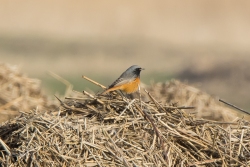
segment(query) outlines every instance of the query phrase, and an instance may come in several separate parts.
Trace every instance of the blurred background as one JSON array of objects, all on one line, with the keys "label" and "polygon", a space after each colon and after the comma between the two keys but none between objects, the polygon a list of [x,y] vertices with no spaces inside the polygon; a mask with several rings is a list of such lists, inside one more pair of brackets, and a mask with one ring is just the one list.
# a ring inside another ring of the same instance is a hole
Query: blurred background
[{"label": "blurred background", "polygon": [[81,91],[88,88],[98,92],[99,89],[81,78],[83,74],[107,86],[130,66],[136,64],[147,69],[141,73],[142,82],[148,85],[160,81],[164,82],[173,79],[178,79],[245,109],[250,111],[250,95],[248,91],[250,87],[250,65],[250,1],[221,1],[213,0],[171,1],[167,0],[145,1],[118,1],[114,0],[98,1],[94,0],[90,1],[82,0],[67,1],[61,0],[46,0],[40,1],[24,0],[20,3],[7,0],[0,0],[0,61],[19,66],[21,71],[32,77],[41,79],[45,91],[52,95],[57,92],[61,93],[65,92],[65,85],[49,75],[47,71],[52,71],[72,83],[75,90]]}]

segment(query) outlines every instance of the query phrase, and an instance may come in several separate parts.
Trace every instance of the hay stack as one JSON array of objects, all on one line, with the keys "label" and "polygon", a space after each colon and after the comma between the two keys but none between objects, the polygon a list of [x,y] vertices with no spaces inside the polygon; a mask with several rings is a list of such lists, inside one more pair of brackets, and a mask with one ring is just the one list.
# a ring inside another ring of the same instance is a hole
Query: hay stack
[{"label": "hay stack", "polygon": [[[147,94],[150,101],[141,103],[139,99],[132,99],[122,98],[116,94],[97,98],[85,91],[84,93],[61,102],[61,107],[58,111],[41,113],[34,110],[29,113],[25,113],[0,127],[0,164],[3,166],[112,166],[146,166],[150,167],[161,166],[250,166],[250,144],[249,140],[250,136],[250,127],[246,121],[239,119],[229,123],[212,121],[200,119],[186,113],[187,107],[169,106],[164,102],[157,101],[153,96]],[[223,124],[228,124],[227,128],[221,128]],[[178,105],[182,106],[180,100]]]},{"label": "hay stack", "polygon": [[0,63],[0,86],[1,84],[0,91],[0,123],[16,116],[20,114],[19,111],[25,112],[35,108],[38,107],[40,111],[41,110],[47,109],[51,107],[55,104],[55,102],[47,100],[47,97],[42,93],[40,84],[40,80],[36,79],[32,79],[27,77],[23,74],[19,72],[19,70],[16,66],[12,66],[7,64]]},{"label": "hay stack", "polygon": [[220,121],[233,121],[238,116],[242,116],[242,113],[235,110],[231,109],[220,103],[216,96],[214,97],[196,88],[189,85],[187,85],[176,80],[172,80],[171,82],[161,83],[157,83],[153,85],[149,88],[149,90],[156,99],[164,104],[171,104],[178,103],[175,105],[194,106],[197,108],[193,111],[194,110],[187,110],[187,112],[191,111],[193,113],[195,110],[195,116],[198,118]]}]

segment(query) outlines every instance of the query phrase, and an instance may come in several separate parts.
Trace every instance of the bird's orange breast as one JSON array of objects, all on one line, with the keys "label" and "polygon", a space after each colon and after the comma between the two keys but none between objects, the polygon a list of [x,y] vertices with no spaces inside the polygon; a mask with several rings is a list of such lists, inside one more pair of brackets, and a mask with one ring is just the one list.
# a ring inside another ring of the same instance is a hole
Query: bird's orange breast
[{"label": "bird's orange breast", "polygon": [[140,78],[136,78],[134,81],[121,85],[119,89],[129,94],[134,92],[137,91],[140,83]]}]

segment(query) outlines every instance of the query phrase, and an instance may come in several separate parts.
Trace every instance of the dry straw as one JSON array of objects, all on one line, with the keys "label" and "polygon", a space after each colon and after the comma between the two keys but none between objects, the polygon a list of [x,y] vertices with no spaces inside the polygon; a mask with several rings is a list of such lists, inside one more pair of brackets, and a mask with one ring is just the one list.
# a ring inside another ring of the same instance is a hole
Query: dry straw
[{"label": "dry straw", "polygon": [[[18,117],[3,124],[0,128],[0,162],[1,166],[100,166],[146,166],[150,167],[161,166],[250,166],[249,138],[250,138],[248,122],[241,119],[235,119],[229,122],[221,121],[219,122],[198,118],[193,114],[187,114],[187,109],[195,113],[199,107],[192,108],[191,100],[187,99],[189,105],[184,106],[179,101],[178,105],[166,103],[166,96],[159,97],[156,93],[158,86],[154,86],[156,90],[150,89],[141,92],[144,94],[141,101],[136,98],[130,99],[119,95],[119,93],[114,93],[104,96],[96,96],[93,94],[85,91],[76,93],[74,97],[67,97],[63,100],[58,99],[62,106],[53,112],[43,112],[36,110],[32,110],[29,112],[24,112]],[[165,84],[165,88],[171,89],[170,85],[176,85],[181,83],[172,80],[169,84]],[[199,96],[191,98],[199,98]]]},{"label": "dry straw", "polygon": [[2,63],[0,63],[0,113],[1,117],[0,118],[0,122],[3,122],[20,114],[19,111],[28,111],[37,107],[41,110],[46,110],[52,107],[55,103],[54,101],[50,100],[42,93],[41,86],[41,81],[37,79],[33,79],[26,76],[20,72],[17,66],[10,65]]}]

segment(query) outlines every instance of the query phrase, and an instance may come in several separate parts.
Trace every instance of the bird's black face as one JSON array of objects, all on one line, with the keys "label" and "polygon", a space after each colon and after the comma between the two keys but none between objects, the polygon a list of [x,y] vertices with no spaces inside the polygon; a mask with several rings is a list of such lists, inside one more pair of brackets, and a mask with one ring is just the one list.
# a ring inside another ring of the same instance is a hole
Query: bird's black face
[{"label": "bird's black face", "polygon": [[135,74],[139,75],[142,69],[143,70],[145,69],[141,68],[136,68],[134,71]]}]

